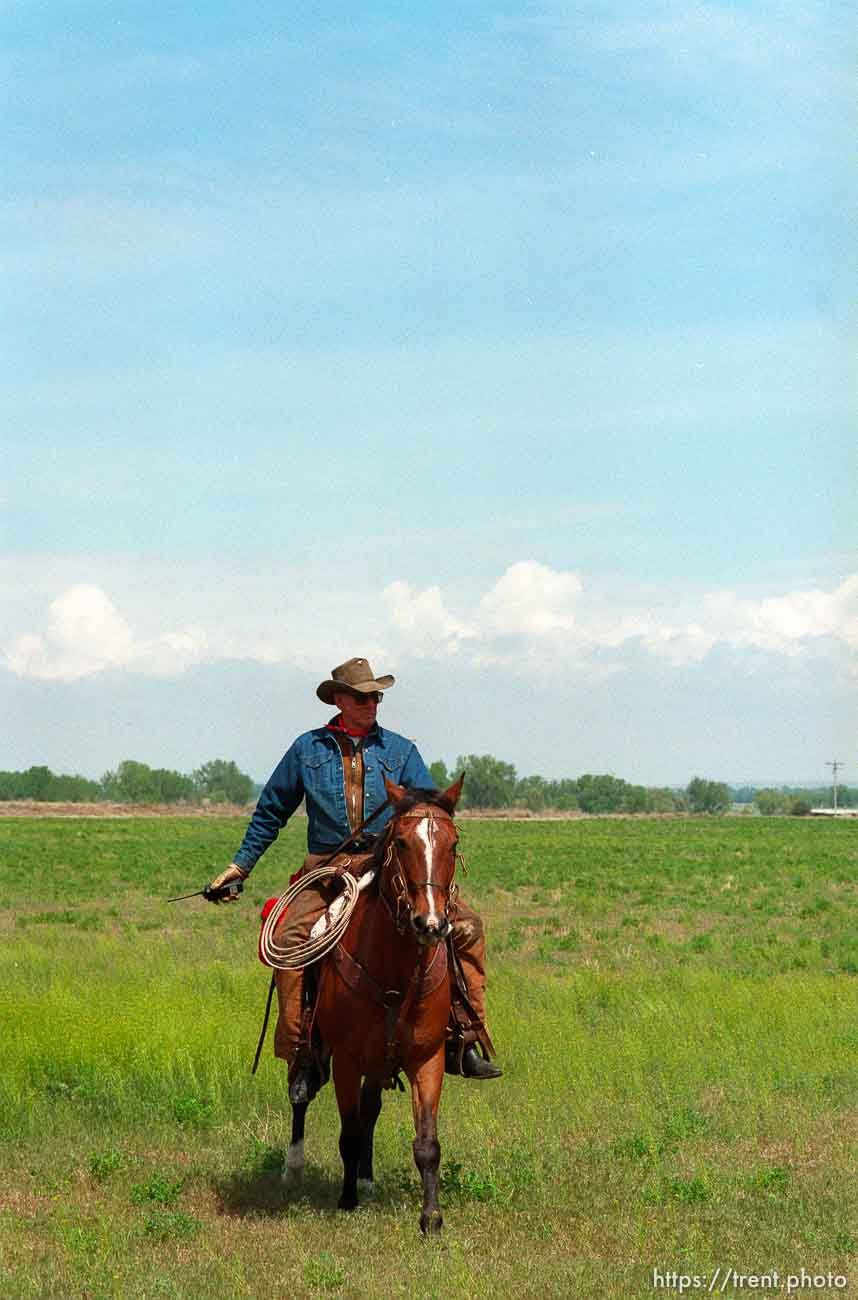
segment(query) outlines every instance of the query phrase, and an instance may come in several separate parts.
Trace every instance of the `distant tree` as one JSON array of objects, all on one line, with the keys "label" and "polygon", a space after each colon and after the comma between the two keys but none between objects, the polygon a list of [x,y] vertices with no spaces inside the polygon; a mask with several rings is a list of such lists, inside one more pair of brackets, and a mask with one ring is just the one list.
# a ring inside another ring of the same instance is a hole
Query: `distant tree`
[{"label": "distant tree", "polygon": [[547,808],[563,811],[573,811],[579,808],[577,779],[564,778],[559,780],[553,780],[546,783],[545,799]]},{"label": "distant tree", "polygon": [[622,811],[627,783],[621,779],[609,774],[597,775],[585,774],[578,778],[577,786],[580,809],[588,813],[605,813]]},{"label": "distant tree", "polygon": [[116,802],[139,803],[158,802],[158,785],[153,771],[147,764],[132,760],[123,760],[115,772],[107,772],[101,780],[105,798]]},{"label": "distant tree", "polygon": [[193,800],[196,795],[196,786],[192,777],[180,773],[176,771],[164,769],[153,769],[152,775],[156,793],[155,797],[158,802],[165,803],[170,803]]},{"label": "distant tree", "polygon": [[644,787],[639,785],[627,785],[623,795],[622,810],[631,813],[643,813],[651,810],[652,805],[648,790]]},{"label": "distant tree", "polygon": [[525,807],[531,811],[542,811],[547,805],[550,786],[544,778],[538,775],[532,775],[527,777],[519,778],[515,785],[513,799],[515,805]]},{"label": "distant tree", "polygon": [[23,785],[26,792],[24,797],[40,801],[48,798],[51,784],[54,779],[53,775],[48,766],[31,766],[23,774]]},{"label": "distant tree", "polygon": [[21,775],[19,772],[7,771],[0,771],[0,800],[5,802],[22,798],[21,789]]},{"label": "distant tree", "polygon": [[789,797],[782,792],[771,788],[767,788],[755,791],[754,801],[761,815],[768,816],[785,812]]},{"label": "distant tree", "polygon": [[686,807],[686,800],[683,794],[668,788],[654,787],[656,788],[648,788],[650,810],[654,812],[665,813],[683,811]]},{"label": "distant tree", "polygon": [[429,771],[435,788],[442,791],[447,789],[452,782],[445,763],[442,759],[437,759],[429,765]]},{"label": "distant tree", "polygon": [[793,798],[789,807],[789,813],[793,816],[806,816],[810,814],[812,806],[808,800],[803,798]]},{"label": "distant tree", "polygon": [[0,772],[0,801],[23,799],[32,799],[49,802],[76,802],[97,800],[100,796],[100,784],[81,776],[55,774],[46,767],[38,766],[23,772]]},{"label": "distant tree", "polygon": [[55,802],[90,802],[97,801],[100,797],[100,786],[98,782],[83,777],[79,775],[69,775],[59,774],[53,776],[48,788],[47,800]]},{"label": "distant tree", "polygon": [[698,813],[723,814],[730,806],[730,793],[727,784],[706,780],[699,777],[694,777],[687,787],[688,804],[691,812]]},{"label": "distant tree", "polygon": [[252,778],[240,771],[235,762],[218,759],[204,764],[193,773],[193,781],[196,792],[200,798],[207,798],[217,802],[229,802],[239,804],[250,802],[254,796],[255,786]]},{"label": "distant tree", "polygon": [[512,806],[516,782],[516,771],[514,766],[489,755],[458,756],[455,767],[456,772],[466,771],[462,805],[466,807],[507,807]]}]

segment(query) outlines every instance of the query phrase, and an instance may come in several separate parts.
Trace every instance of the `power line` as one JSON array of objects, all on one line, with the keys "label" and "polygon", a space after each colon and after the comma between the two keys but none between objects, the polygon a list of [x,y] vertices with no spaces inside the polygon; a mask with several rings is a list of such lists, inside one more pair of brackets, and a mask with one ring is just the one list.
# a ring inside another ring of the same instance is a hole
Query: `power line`
[{"label": "power line", "polygon": [[833,799],[833,808],[836,812],[838,806],[837,801],[837,769],[846,765],[837,759],[826,763],[826,765],[831,767],[833,772],[833,785],[832,789]]}]

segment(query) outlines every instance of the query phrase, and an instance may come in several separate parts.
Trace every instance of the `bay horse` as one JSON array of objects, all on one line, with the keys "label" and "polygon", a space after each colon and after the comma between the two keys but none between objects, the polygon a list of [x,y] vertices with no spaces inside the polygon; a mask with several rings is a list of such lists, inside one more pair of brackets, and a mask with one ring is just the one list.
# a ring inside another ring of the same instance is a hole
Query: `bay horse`
[{"label": "bay horse", "polygon": [[[375,850],[376,877],[371,887],[361,893],[344,937],[320,968],[316,1020],[324,1045],[331,1051],[333,1078],[341,1124],[339,1147],[345,1173],[338,1208],[350,1211],[358,1206],[358,1191],[372,1191],[374,1127],[381,1108],[381,1089],[392,1087],[402,1071],[410,1082],[415,1130],[413,1156],[422,1180],[421,1231],[432,1235],[443,1227],[438,1201],[439,1142],[437,1136],[437,1115],[444,1074],[446,1033],[451,1007],[451,976],[447,945],[455,903],[456,829],[453,818],[465,775],[444,791],[408,790],[385,779],[385,788],[394,810]],[[283,1174],[288,1185],[299,1181],[302,1172],[305,1104],[293,1106],[292,1139]]]}]

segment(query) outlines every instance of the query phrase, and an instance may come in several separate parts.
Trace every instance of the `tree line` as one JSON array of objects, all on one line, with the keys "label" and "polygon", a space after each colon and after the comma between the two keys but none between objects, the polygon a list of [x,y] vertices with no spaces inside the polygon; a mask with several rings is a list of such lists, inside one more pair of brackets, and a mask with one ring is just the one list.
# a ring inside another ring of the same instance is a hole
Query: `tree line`
[{"label": "tree line", "polygon": [[[430,764],[431,777],[438,788],[446,788],[462,770],[467,772],[461,805],[465,808],[524,808],[530,811],[580,811],[586,813],[658,813],[681,812],[724,814],[733,804],[755,806],[763,815],[809,813],[812,806],[831,804],[831,787],[813,790],[733,787],[697,776],[684,788],[645,786],[631,783],[610,774],[585,774],[576,778],[547,779],[539,775],[519,776],[514,765],[490,755],[460,755],[450,770],[442,759]],[[54,774],[47,766],[34,766],[24,771],[0,771],[0,801],[31,800],[48,802],[197,803],[207,800],[216,803],[247,804],[256,796],[260,787],[232,761],[218,759],[209,761],[189,775],[127,759],[97,781],[77,775]],[[838,804],[843,807],[858,807],[858,789],[838,788]]]},{"label": "tree line", "polygon": [[459,755],[450,772],[442,759],[430,765],[430,771],[436,786],[444,789],[461,770],[467,772],[461,806],[467,808],[502,808],[521,807],[533,811],[579,811],[592,814],[619,812],[624,813],[678,812],[682,811],[725,812],[731,802],[728,787],[719,783],[694,780],[686,791],[665,787],[651,787],[630,783],[611,774],[585,774],[576,778],[547,779],[539,775],[519,777],[514,765],[489,755]]},{"label": "tree line", "polygon": [[[461,804],[465,808],[525,808],[531,811],[579,811],[592,814],[605,813],[689,812],[722,815],[735,804],[755,805],[761,814],[807,815],[813,806],[830,806],[832,795],[831,787],[812,790],[784,787],[779,791],[749,787],[736,788],[724,783],[696,776],[684,788],[635,785],[609,774],[585,774],[577,778],[547,779],[537,775],[518,777],[515,766],[489,755],[459,755],[451,770],[442,759],[430,765],[430,771],[436,786],[444,789],[463,769],[467,774]],[[838,804],[842,807],[858,807],[858,790],[838,787]]]},{"label": "tree line", "polygon": [[217,759],[205,763],[189,775],[131,760],[122,761],[116,769],[105,773],[98,782],[78,775],[55,774],[46,766],[34,766],[24,771],[0,771],[0,801],[27,800],[54,802],[178,803],[183,802],[199,803],[205,800],[217,803],[245,804],[252,800],[258,788],[252,778],[239,770],[235,762]]},{"label": "tree line", "polygon": [[[809,813],[812,807],[831,807],[833,803],[833,790],[831,786],[808,789],[784,786],[779,788],[768,787],[753,790],[750,799],[735,797],[738,803],[754,803],[762,815],[788,814],[799,815]],[[837,803],[840,808],[858,808],[858,789],[839,785],[837,792]],[[743,789],[736,794],[744,797],[747,789]]]}]

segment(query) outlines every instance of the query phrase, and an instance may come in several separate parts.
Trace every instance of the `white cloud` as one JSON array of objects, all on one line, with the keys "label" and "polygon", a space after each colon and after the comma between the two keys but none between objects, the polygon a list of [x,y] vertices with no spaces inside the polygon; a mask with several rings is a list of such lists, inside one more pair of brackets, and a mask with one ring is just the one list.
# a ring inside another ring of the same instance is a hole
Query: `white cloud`
[{"label": "white cloud", "polygon": [[205,632],[197,627],[163,634],[152,640],[135,641],[131,627],[101,588],[90,584],[75,584],[52,602],[49,608],[47,629],[44,634],[25,633],[18,637],[4,655],[6,666],[17,676],[38,679],[77,680],[106,670],[128,668],[158,676],[172,676],[207,658],[208,644]]},{"label": "white cloud", "polygon": [[479,603],[480,622],[483,627],[498,633],[540,637],[548,633],[573,630],[576,621],[574,605],[582,589],[581,580],[576,573],[559,571],[533,561],[521,561],[511,566]]},{"label": "white cloud", "polygon": [[2,653],[6,668],[20,678],[76,680],[110,670],[173,678],[200,664],[242,659],[322,671],[335,646],[341,659],[357,651],[394,666],[403,657],[443,660],[457,654],[462,664],[490,672],[497,667],[524,673],[557,673],[589,681],[648,665],[669,670],[699,665],[712,653],[732,655],[744,673],[757,670],[753,654],[772,656],[795,666],[820,656],[858,673],[858,574],[829,589],[817,588],[749,598],[726,589],[654,608],[635,608],[631,599],[586,586],[578,572],[553,568],[532,559],[511,564],[487,591],[471,596],[467,608],[451,609],[451,599],[437,584],[421,589],[399,579],[380,592],[331,591],[329,605],[297,605],[287,628],[267,599],[257,610],[237,578],[226,601],[209,592],[185,592],[184,605],[194,613],[194,622],[170,627],[161,605],[141,603],[140,583],[135,583],[136,616],[146,625],[146,634],[137,633],[128,618],[100,585],[74,583],[49,604],[44,631],[32,631],[33,607],[17,619],[20,631]]},{"label": "white cloud", "polygon": [[841,642],[846,649],[858,650],[858,575],[852,575],[831,592],[819,589],[791,592],[781,596],[764,598],[756,601],[739,599],[730,591],[711,594],[704,599],[704,616],[715,635],[733,645],[754,647],[790,655],[800,655],[810,643],[825,638]]},{"label": "white cloud", "polygon": [[419,653],[429,653],[439,648],[445,653],[455,653],[460,641],[474,636],[473,629],[450,613],[444,604],[440,589],[437,585],[417,592],[405,581],[395,581],[385,588],[383,594],[393,626],[404,635],[410,649]]},{"label": "white cloud", "polygon": [[647,610],[616,609],[608,614],[588,608],[586,588],[577,572],[557,570],[534,561],[519,561],[511,566],[477,602],[468,622],[449,613],[437,586],[410,600],[407,617],[395,621],[411,653],[427,657],[449,652],[443,638],[455,638],[476,665],[504,664],[507,668],[558,670],[592,678],[622,671],[648,659],[672,668],[701,664],[716,648],[739,655],[753,649],[796,660],[821,653],[846,660],[858,647],[858,574],[831,590],[814,589],[752,599],[742,598],[730,589],[699,596],[680,618],[656,617]]}]

